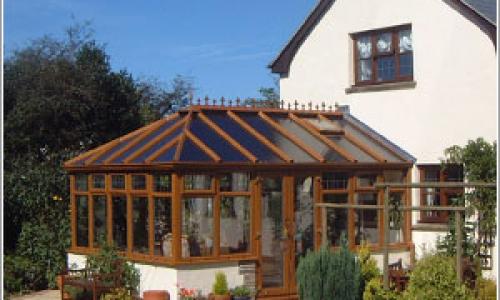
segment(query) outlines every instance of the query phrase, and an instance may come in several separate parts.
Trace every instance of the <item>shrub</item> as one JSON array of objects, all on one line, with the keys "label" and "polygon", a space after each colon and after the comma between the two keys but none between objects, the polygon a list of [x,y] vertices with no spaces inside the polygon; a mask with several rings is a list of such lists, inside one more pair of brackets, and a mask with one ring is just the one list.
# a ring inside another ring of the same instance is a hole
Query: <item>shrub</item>
[{"label": "shrub", "polygon": [[441,254],[435,254],[431,255],[427,255],[417,262],[414,269],[411,274],[409,284],[405,294],[408,299],[414,299],[418,300],[423,299],[441,299],[439,300],[471,299],[470,293],[463,284],[457,286],[457,281],[455,267],[453,258],[445,256]]},{"label": "shrub", "polygon": [[329,246],[323,246],[319,252],[308,252],[305,257],[301,258],[297,270],[297,282],[300,299],[316,300],[329,299],[333,299],[352,300],[360,298],[359,291],[361,277],[359,264],[356,260],[354,255],[348,250],[345,238],[343,238],[342,245],[340,249],[334,252],[330,251]]},{"label": "shrub", "polygon": [[140,282],[140,274],[138,270],[134,266],[134,265],[127,262],[122,258],[118,254],[116,248],[106,243],[103,243],[98,253],[88,256],[88,262],[89,268],[98,273],[107,274],[114,272],[115,265],[116,261],[121,261],[122,265],[122,276],[124,287],[128,290],[136,292],[138,291]]},{"label": "shrub", "polygon": [[46,270],[43,265],[21,256],[13,255],[4,255],[4,294],[9,294],[41,289],[47,285],[45,274]]},{"label": "shrub", "polygon": [[366,284],[363,294],[363,300],[395,300],[402,299],[402,297],[392,290],[385,290],[381,282],[380,278],[375,277],[370,280]]},{"label": "shrub", "polygon": [[360,289],[362,295],[364,293],[365,287],[372,279],[380,276],[380,271],[377,266],[376,261],[372,258],[368,246],[363,242],[358,252],[358,256],[360,267],[361,275],[361,279]]},{"label": "shrub", "polygon": [[227,295],[229,291],[228,289],[228,285],[227,281],[226,276],[223,272],[217,272],[215,276],[215,281],[213,287],[213,293],[216,295]]},{"label": "shrub", "polygon": [[111,292],[107,293],[100,298],[103,300],[133,300],[133,298],[129,291],[127,289],[123,288],[116,288],[118,289],[113,289]]},{"label": "shrub", "polygon": [[480,278],[478,281],[478,299],[481,300],[487,300],[496,299],[496,283],[495,281],[490,279]]},{"label": "shrub", "polygon": [[244,286],[239,286],[235,288],[231,291],[232,296],[239,297],[246,297],[251,296],[252,292],[248,287]]}]

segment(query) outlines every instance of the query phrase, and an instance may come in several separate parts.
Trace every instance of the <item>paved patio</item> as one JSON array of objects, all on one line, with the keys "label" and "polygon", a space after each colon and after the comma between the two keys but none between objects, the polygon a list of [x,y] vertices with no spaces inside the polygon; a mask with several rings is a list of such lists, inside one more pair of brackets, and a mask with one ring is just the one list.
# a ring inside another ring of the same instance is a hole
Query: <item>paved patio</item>
[{"label": "paved patio", "polygon": [[12,296],[11,299],[16,300],[59,300],[60,298],[60,291],[58,290],[42,290],[44,291],[40,291],[25,295],[19,296]]}]

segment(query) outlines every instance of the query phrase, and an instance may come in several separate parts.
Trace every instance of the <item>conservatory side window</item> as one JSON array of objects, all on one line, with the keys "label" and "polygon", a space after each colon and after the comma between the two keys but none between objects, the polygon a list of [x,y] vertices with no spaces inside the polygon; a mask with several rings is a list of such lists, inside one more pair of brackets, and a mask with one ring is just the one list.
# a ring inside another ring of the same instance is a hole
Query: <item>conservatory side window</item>
[{"label": "conservatory side window", "polygon": [[194,257],[204,257],[213,255],[214,244],[213,203],[213,198],[209,197],[185,197],[182,201],[182,236],[181,245],[183,258]]},{"label": "conservatory side window", "polygon": [[78,195],[80,196],[76,196],[76,246],[81,247],[89,247],[89,221],[88,216],[89,218],[88,196],[82,195]]}]

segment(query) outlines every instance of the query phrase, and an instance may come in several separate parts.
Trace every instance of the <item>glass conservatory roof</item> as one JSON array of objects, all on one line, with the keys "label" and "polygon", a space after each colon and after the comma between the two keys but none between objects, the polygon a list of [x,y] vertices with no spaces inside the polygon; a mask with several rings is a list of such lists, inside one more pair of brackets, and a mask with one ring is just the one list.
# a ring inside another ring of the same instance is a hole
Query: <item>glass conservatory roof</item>
[{"label": "glass conservatory roof", "polygon": [[133,132],[80,155],[66,162],[65,167],[88,168],[103,166],[155,165],[183,163],[244,164],[281,164],[306,163],[310,164],[341,163],[413,163],[415,158],[351,115],[347,112],[337,111],[253,107],[243,106],[194,105],[152,123]]}]

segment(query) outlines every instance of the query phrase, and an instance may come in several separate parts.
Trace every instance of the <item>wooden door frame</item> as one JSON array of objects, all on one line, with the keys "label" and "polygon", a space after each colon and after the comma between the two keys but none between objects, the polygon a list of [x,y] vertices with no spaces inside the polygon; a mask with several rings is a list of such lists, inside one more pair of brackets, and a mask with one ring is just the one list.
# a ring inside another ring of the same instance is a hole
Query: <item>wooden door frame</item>
[{"label": "wooden door frame", "polygon": [[[320,201],[320,175],[316,172],[301,174],[294,172],[280,173],[268,172],[257,174],[258,182],[255,187],[256,210],[257,250],[258,261],[256,271],[257,298],[276,297],[285,297],[297,294],[297,285],[294,279],[295,275],[295,198],[296,194],[295,187],[297,178],[311,176],[313,181],[313,203]],[[262,288],[262,271],[261,267],[262,255],[262,243],[261,239],[262,221],[261,211],[262,207],[262,178],[266,177],[273,178],[282,177],[283,209],[283,225],[287,228],[288,234],[286,250],[284,261],[283,288]],[[315,207],[313,211],[313,233],[314,249],[319,247],[317,237],[322,235],[318,234],[318,214]]]}]

